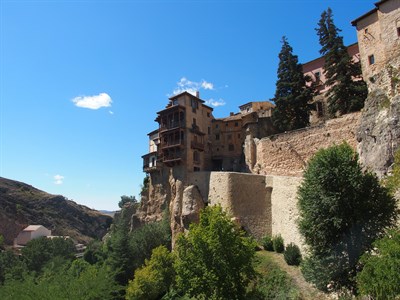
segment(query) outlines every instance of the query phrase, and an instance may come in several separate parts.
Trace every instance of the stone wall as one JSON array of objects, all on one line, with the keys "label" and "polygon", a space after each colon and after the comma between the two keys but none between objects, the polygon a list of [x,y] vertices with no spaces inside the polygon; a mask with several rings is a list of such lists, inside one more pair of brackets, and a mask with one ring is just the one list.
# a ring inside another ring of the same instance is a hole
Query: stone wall
[{"label": "stone wall", "polygon": [[260,240],[266,233],[271,234],[271,195],[272,187],[266,185],[266,177],[264,176],[241,173],[227,172],[212,172],[210,178],[209,205],[216,205],[220,204],[227,212],[237,219],[240,224],[249,234]]},{"label": "stone wall", "polygon": [[[355,149],[357,148],[356,132],[358,128],[360,117],[360,113],[351,113],[335,119],[328,120],[322,125],[311,127],[267,137],[260,140],[254,138],[255,150],[252,141],[246,139],[244,150],[245,153],[250,155],[246,157],[246,162],[252,173],[268,175],[293,176],[301,176],[304,168],[307,162],[319,149],[328,147],[334,144],[339,144],[345,141]],[[255,162],[250,160],[253,157],[257,158]],[[255,154],[250,154],[255,151]]]},{"label": "stone wall", "polygon": [[251,235],[259,240],[266,235],[274,235],[281,234],[286,244],[293,242],[303,250],[304,248],[297,226],[298,211],[297,206],[297,189],[302,179],[298,177],[272,176],[268,176],[228,172],[212,172],[210,175],[210,182],[209,201],[210,205],[220,205]]}]

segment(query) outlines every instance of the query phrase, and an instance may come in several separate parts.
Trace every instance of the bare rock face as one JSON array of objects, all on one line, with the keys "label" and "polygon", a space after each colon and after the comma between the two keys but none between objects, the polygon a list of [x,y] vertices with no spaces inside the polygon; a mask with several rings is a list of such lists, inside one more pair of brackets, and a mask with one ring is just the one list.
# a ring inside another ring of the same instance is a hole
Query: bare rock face
[{"label": "bare rock face", "polygon": [[199,190],[197,186],[191,185],[185,188],[183,184],[180,180],[176,180],[175,185],[175,196],[174,200],[170,203],[171,218],[172,246],[174,246],[177,237],[179,233],[183,233],[189,229],[189,224],[193,222],[198,222],[199,216],[200,211],[205,205]]},{"label": "bare rock face", "polygon": [[370,92],[365,104],[357,133],[358,148],[358,152],[360,156],[360,160],[363,165],[376,173],[380,178],[389,172],[394,160],[394,154],[400,145],[400,96],[398,95],[392,97],[387,95],[382,89],[376,89]]},{"label": "bare rock face", "polygon": [[189,230],[189,224],[195,222],[196,224],[199,220],[199,216],[200,210],[204,208],[205,205],[199,190],[197,186],[191,185],[183,190],[182,206],[181,219],[184,230]]}]

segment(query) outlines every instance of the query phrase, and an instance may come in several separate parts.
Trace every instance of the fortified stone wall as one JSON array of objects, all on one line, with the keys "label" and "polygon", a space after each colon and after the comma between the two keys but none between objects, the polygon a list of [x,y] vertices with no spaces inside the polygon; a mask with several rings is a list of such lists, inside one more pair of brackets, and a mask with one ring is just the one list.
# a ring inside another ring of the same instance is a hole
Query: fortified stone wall
[{"label": "fortified stone wall", "polygon": [[281,234],[286,244],[293,242],[303,250],[304,248],[297,226],[298,211],[297,208],[297,190],[302,178],[296,177],[274,176],[268,176],[228,172],[212,172],[210,175],[210,184],[209,197],[210,205],[220,205],[251,235],[257,239],[261,239],[265,235],[274,235]]},{"label": "fortified stone wall", "polygon": [[260,239],[267,233],[271,234],[271,194],[272,188],[266,185],[266,177],[264,176],[241,173],[227,172],[212,172],[210,178],[209,202],[211,206],[220,204],[228,213],[235,217],[242,227],[253,237]]},{"label": "fortified stone wall", "polygon": [[[319,149],[328,147],[334,144],[339,144],[345,141],[356,150],[357,146],[356,133],[359,125],[360,117],[360,112],[348,114],[338,118],[329,120],[322,125],[311,127],[267,137],[260,140],[254,139],[253,141],[246,139],[244,149],[246,156],[246,162],[252,173],[268,175],[293,176],[301,176],[304,168],[307,162]],[[256,161],[250,161],[255,157]]]}]

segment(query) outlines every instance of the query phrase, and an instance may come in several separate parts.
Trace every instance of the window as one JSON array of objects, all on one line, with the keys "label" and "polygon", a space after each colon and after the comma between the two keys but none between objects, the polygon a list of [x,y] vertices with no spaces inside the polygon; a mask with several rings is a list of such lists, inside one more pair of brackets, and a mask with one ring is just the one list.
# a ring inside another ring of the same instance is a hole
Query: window
[{"label": "window", "polygon": [[400,26],[398,27],[397,28],[397,34],[399,38],[400,36]]},{"label": "window", "polygon": [[193,154],[193,160],[195,163],[199,163],[200,161],[200,156],[198,151],[194,151]]},{"label": "window", "polygon": [[228,124],[228,123],[226,123],[225,125],[227,128]]},{"label": "window", "polygon": [[193,118],[193,126],[196,126],[196,118]]},{"label": "window", "polygon": [[318,71],[314,73],[315,79],[316,82],[320,82],[321,73]]},{"label": "window", "polygon": [[174,99],[172,103],[174,106],[177,105],[178,105],[178,99]]},{"label": "window", "polygon": [[194,172],[199,172],[200,170],[200,168],[198,167],[194,167]]},{"label": "window", "polygon": [[211,134],[211,129],[212,128],[208,127],[208,134]]},{"label": "window", "polygon": [[227,137],[228,140],[231,140],[232,139],[232,135],[230,134],[228,134]]},{"label": "window", "polygon": [[373,54],[371,55],[369,55],[368,58],[369,65],[371,65],[375,63],[375,59]]},{"label": "window", "polygon": [[219,152],[219,148],[217,148],[216,151]]},{"label": "window", "polygon": [[219,140],[220,139],[220,135],[218,134],[216,134],[215,137],[216,140]]},{"label": "window", "polygon": [[235,122],[235,125],[233,126],[238,127],[238,122]]},{"label": "window", "polygon": [[208,111],[207,113],[207,117],[210,117],[210,113]]},{"label": "window", "polygon": [[219,124],[216,124],[215,127],[217,130],[219,128]]},{"label": "window", "polygon": [[322,102],[318,102],[320,101],[316,102],[316,107],[317,115],[318,117],[322,117],[323,115],[323,107]]},{"label": "window", "polygon": [[228,147],[229,151],[234,151],[234,145],[233,144],[229,144],[229,149]]},{"label": "window", "polygon": [[241,134],[238,134],[238,138],[240,139],[241,138]]},{"label": "window", "polygon": [[364,33],[367,34],[368,34],[368,28],[365,28]]}]

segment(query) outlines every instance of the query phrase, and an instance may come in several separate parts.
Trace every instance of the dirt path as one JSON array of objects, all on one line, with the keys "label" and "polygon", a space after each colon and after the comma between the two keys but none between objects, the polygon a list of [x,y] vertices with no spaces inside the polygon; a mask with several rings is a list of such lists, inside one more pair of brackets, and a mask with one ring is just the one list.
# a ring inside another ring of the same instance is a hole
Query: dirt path
[{"label": "dirt path", "polygon": [[282,254],[278,254],[274,252],[265,252],[267,256],[271,257],[274,262],[293,279],[293,281],[300,290],[304,300],[312,300],[316,299],[321,300],[325,300],[331,299],[327,295],[321,292],[315,288],[310,284],[306,282],[299,268],[294,266],[289,266],[285,261]]}]

